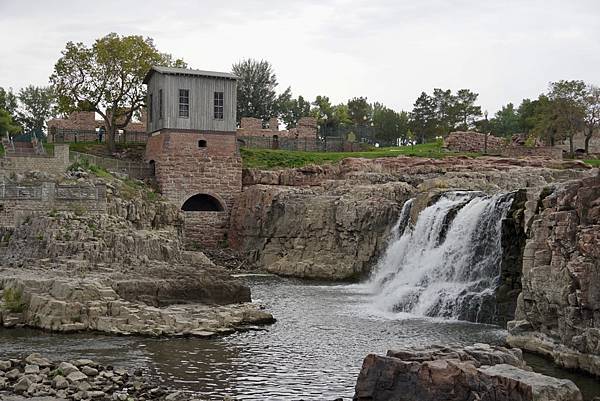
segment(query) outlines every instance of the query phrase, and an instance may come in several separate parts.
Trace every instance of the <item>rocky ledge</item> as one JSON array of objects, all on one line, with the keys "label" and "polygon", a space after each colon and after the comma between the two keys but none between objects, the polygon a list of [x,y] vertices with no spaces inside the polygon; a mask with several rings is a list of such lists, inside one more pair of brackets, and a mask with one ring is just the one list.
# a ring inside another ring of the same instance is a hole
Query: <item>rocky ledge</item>
[{"label": "rocky ledge", "polygon": [[231,246],[250,259],[256,266],[277,274],[304,278],[346,280],[368,275],[385,248],[390,231],[397,219],[403,203],[410,198],[415,198],[410,218],[415,220],[417,216],[439,192],[451,190],[476,190],[488,193],[509,192],[524,188],[541,188],[550,184],[593,174],[590,167],[581,162],[552,160],[541,158],[517,159],[487,157],[474,159],[454,157],[442,159],[431,159],[412,157],[391,157],[376,159],[347,158],[335,165],[315,166],[273,171],[245,170],[243,178],[245,188],[232,212],[229,237]]},{"label": "rocky ledge", "polygon": [[568,380],[557,379],[533,372],[527,368],[520,350],[480,344],[457,349],[441,347],[433,347],[428,349],[388,351],[387,356],[368,355],[365,359],[356,386],[354,401],[530,401],[582,401],[582,395],[574,383]]},{"label": "rocky ledge", "polygon": [[0,399],[7,401],[34,400],[41,401],[92,400],[158,400],[167,401],[186,400],[191,401],[193,397],[174,391],[169,390],[152,382],[138,370],[131,372],[124,369],[103,366],[91,360],[85,359],[57,362],[50,361],[39,354],[32,354],[23,359],[0,360]]}]

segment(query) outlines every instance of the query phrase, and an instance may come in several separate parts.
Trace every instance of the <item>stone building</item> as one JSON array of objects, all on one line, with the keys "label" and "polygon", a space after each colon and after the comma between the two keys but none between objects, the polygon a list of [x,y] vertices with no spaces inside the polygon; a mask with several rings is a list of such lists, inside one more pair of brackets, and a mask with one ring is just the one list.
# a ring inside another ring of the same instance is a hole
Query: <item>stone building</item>
[{"label": "stone building", "polygon": [[236,111],[237,77],[232,74],[179,68],[153,67],[145,77],[148,93],[147,131],[149,135],[146,147],[145,159],[154,167],[156,181],[163,195],[180,207],[185,212],[185,223],[184,232],[188,245],[217,246],[226,239],[231,210],[242,189],[242,164],[236,142]]}]

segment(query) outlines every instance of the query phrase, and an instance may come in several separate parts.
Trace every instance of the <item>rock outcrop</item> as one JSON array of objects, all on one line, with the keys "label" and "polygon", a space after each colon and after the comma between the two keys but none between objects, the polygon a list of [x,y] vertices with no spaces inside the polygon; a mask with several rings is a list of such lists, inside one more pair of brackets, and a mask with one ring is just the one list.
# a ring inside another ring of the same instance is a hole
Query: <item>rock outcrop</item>
[{"label": "rock outcrop", "polygon": [[[62,332],[92,330],[116,334],[213,336],[248,328],[253,325],[273,322],[273,317],[251,302],[250,289],[232,277],[222,268],[216,267],[202,252],[184,251],[180,234],[181,214],[175,206],[149,196],[147,187],[140,183],[130,184],[117,179],[107,179],[108,208],[106,213],[84,211],[48,211],[31,215],[15,226],[0,228],[0,325],[7,327],[22,325]],[[78,181],[94,180],[84,172],[79,172]]]},{"label": "rock outcrop", "polygon": [[535,373],[527,369],[519,350],[477,344],[463,349],[437,348],[417,350],[388,351],[387,356],[368,355],[365,359],[356,386],[354,401],[476,401],[582,401],[582,396],[579,390],[571,381],[558,379]]},{"label": "rock outcrop", "polygon": [[274,171],[246,170],[243,176],[245,188],[232,212],[229,242],[232,247],[248,257],[259,266],[278,274],[306,278],[344,280],[354,279],[368,274],[387,244],[388,235],[397,218],[403,203],[410,198],[415,198],[411,212],[412,221],[441,192],[451,190],[477,190],[489,193],[506,192],[529,187],[542,187],[554,182],[576,178],[588,174],[589,166],[576,162],[561,162],[540,158],[520,159],[451,157],[443,159],[399,157],[395,158],[366,159],[348,158],[335,165],[316,166]]},{"label": "rock outcrop", "polygon": [[581,369],[600,376],[600,176],[596,176],[556,185],[532,193],[525,212],[529,229],[523,257],[522,292],[518,300],[515,320],[509,323],[508,343],[547,356],[559,365],[572,369]]}]

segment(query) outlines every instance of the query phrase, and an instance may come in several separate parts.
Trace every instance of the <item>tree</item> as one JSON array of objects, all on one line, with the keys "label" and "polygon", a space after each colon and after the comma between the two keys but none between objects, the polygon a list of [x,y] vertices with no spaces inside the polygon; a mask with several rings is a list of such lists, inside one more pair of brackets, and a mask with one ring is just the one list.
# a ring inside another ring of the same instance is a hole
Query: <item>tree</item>
[{"label": "tree", "polygon": [[371,122],[372,110],[372,106],[368,103],[367,98],[363,97],[355,97],[347,102],[349,116],[354,125],[367,125]]},{"label": "tree", "polygon": [[310,116],[311,104],[301,96],[297,98],[293,98],[291,91],[291,88],[287,88],[283,93],[278,96],[276,109],[278,117],[283,121],[287,129],[296,127],[300,118]]},{"label": "tree", "polygon": [[522,99],[523,100],[517,111],[519,119],[519,124],[520,128],[524,133],[529,134],[529,132],[535,128],[536,120],[536,115],[538,111],[539,107],[539,100]]},{"label": "tree", "polygon": [[589,143],[596,131],[600,130],[600,87],[593,85],[589,85],[584,100],[586,111],[584,122],[585,129],[584,133],[585,137],[585,150],[586,154],[589,154]]},{"label": "tree", "polygon": [[[455,120],[454,122],[459,124],[457,128],[464,130],[470,129],[473,125],[476,117],[478,117],[482,115],[481,107],[474,105],[479,95],[468,89],[459,89],[455,97],[451,98],[453,105],[449,118]],[[448,122],[453,123],[453,121]]]},{"label": "tree", "polygon": [[16,97],[10,89],[7,92],[4,88],[0,87],[0,138],[5,136],[8,134],[15,134],[21,131],[21,127],[15,121],[15,113],[17,109],[17,101]]},{"label": "tree", "polygon": [[435,106],[435,117],[434,130],[436,136],[445,136],[455,128],[457,120],[456,113],[456,100],[450,89],[444,90],[438,88],[434,88],[433,94],[432,98]]},{"label": "tree", "polygon": [[530,121],[533,126],[531,133],[535,136],[544,138],[546,143],[553,147],[559,140],[564,139],[564,133],[566,130],[564,120],[559,117],[557,104],[547,96],[542,93],[535,102],[535,108],[528,120]]},{"label": "tree", "polygon": [[415,102],[410,117],[411,125],[416,137],[417,142],[424,143],[429,139],[435,138],[436,116],[436,105],[433,98],[424,92],[422,92]]},{"label": "tree", "polygon": [[90,48],[81,43],[68,42],[62,52],[62,56],[56,63],[50,79],[58,97],[59,111],[66,113],[77,110],[97,112],[104,119],[108,147],[113,152],[115,148],[115,133],[126,126],[140,109],[145,106],[146,93],[143,87],[143,79],[152,66],[157,65],[163,66],[186,67],[186,63],[181,60],[173,60],[172,55],[160,53],[156,48],[152,39],[139,36],[121,36],[111,33],[97,40]]},{"label": "tree", "polygon": [[512,103],[508,103],[507,105],[502,107],[489,122],[489,129],[493,135],[500,136],[509,137],[514,134],[522,132],[520,117]]},{"label": "tree", "polygon": [[548,96],[552,103],[556,117],[565,130],[566,135],[569,140],[570,154],[574,154],[573,138],[576,133],[583,128],[586,111],[586,105],[585,101],[586,93],[586,85],[583,81],[577,80],[568,81],[562,80],[555,82],[551,82]]},{"label": "tree", "polygon": [[237,114],[238,122],[244,117],[254,117],[259,118],[265,121],[277,115],[277,97],[275,89],[278,84],[270,62],[263,60],[246,59],[232,65],[232,73],[238,77],[237,94]]},{"label": "tree", "polygon": [[21,105],[19,113],[19,118],[24,128],[25,132],[33,132],[40,136],[46,130],[46,122],[48,119],[56,116],[56,97],[51,86],[45,87],[36,87],[31,85],[20,90],[18,98]]},{"label": "tree", "polygon": [[375,129],[375,139],[391,144],[396,145],[399,138],[405,143],[407,139],[408,127],[408,114],[403,111],[399,113],[376,102],[373,106],[373,125]]}]

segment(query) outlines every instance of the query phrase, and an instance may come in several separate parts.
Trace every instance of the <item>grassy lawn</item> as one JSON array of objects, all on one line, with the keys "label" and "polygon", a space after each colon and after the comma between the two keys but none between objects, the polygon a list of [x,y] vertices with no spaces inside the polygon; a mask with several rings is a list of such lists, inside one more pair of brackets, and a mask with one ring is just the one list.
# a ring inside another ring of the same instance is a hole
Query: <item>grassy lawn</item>
[{"label": "grassy lawn", "polygon": [[600,159],[586,159],[588,160],[584,160],[584,162],[591,165],[595,167],[600,167]]},{"label": "grassy lawn", "polygon": [[413,156],[433,158],[442,158],[448,156],[464,155],[473,157],[480,156],[476,153],[461,153],[449,152],[443,149],[440,142],[412,146],[385,148],[377,148],[369,151],[355,152],[311,152],[278,150],[258,149],[242,148],[241,153],[244,167],[268,169],[280,168],[301,167],[310,164],[329,164],[336,163],[345,158],[353,157],[372,158],[406,156]]}]

